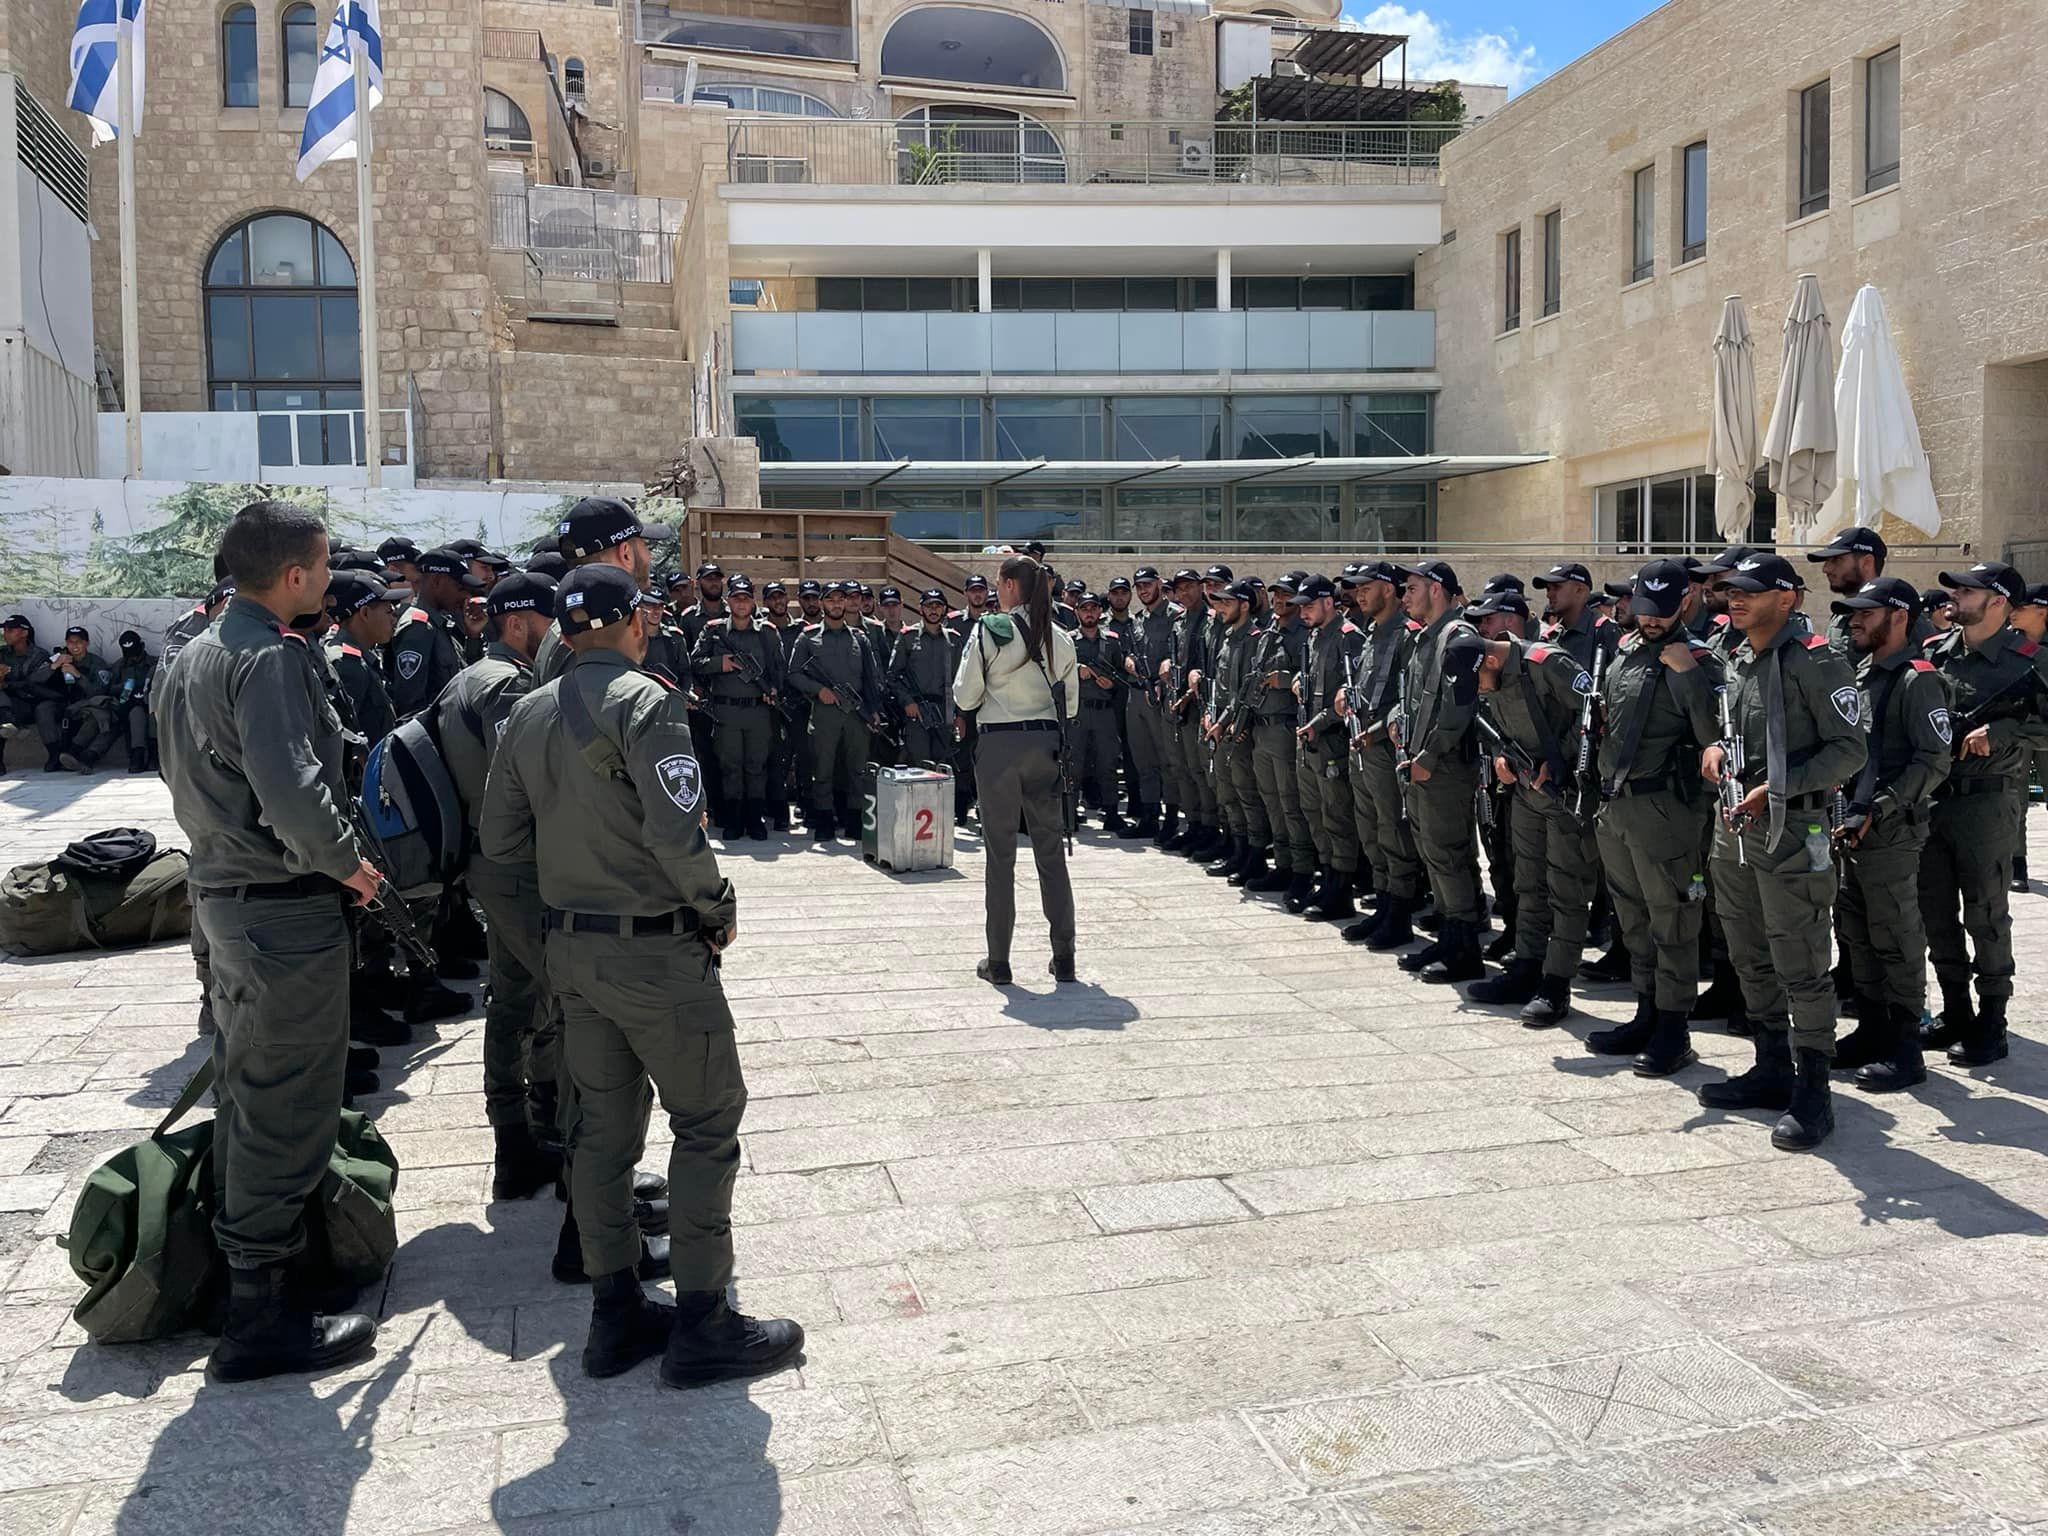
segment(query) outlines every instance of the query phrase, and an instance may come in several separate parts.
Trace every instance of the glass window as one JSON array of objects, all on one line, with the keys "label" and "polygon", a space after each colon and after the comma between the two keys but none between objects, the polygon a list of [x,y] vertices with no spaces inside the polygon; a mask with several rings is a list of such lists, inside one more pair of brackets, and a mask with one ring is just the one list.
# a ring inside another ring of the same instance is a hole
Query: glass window
[{"label": "glass window", "polygon": [[834,397],[739,397],[734,402],[739,435],[755,437],[762,462],[841,462],[862,460],[858,399]]},{"label": "glass window", "polygon": [[565,97],[580,100],[586,96],[587,88],[586,66],[580,58],[572,56],[565,59],[563,65],[562,87]]},{"label": "glass window", "polygon": [[811,486],[764,486],[761,491],[762,505],[767,508],[786,509],[858,510],[863,506],[861,491]]},{"label": "glass window", "polygon": [[254,6],[242,5],[227,10],[221,21],[221,60],[223,104],[228,107],[256,107],[259,100],[257,53],[257,21]]},{"label": "glass window", "polygon": [[885,486],[876,490],[875,508],[892,512],[892,531],[913,540],[981,540],[983,518],[981,496],[979,489],[890,491]]},{"label": "glass window", "polygon": [[1308,277],[1300,281],[1299,307],[1304,310],[1340,311],[1352,308],[1353,279],[1341,277]]},{"label": "glass window", "polygon": [[253,295],[249,301],[255,376],[262,379],[283,380],[316,379],[320,374],[320,336],[317,301],[314,297],[276,293]]},{"label": "glass window", "polygon": [[1126,308],[1125,281],[1114,278],[1085,278],[1073,280],[1073,308],[1077,310],[1096,311],[1120,311]]},{"label": "glass window", "polygon": [[1178,280],[1171,278],[1130,278],[1125,281],[1125,308],[1134,311],[1175,311],[1178,307]]},{"label": "glass window", "polygon": [[266,415],[258,423],[259,456],[265,465],[358,463],[361,401],[358,310],[353,266],[331,232],[297,215],[272,214],[245,221],[223,237],[207,261],[204,293],[209,397],[214,409],[265,412],[352,410],[358,415],[306,416]]},{"label": "glass window", "polygon": [[1153,13],[1149,10],[1133,9],[1128,14],[1128,50],[1131,55],[1150,56],[1154,50]]},{"label": "glass window", "polygon": [[1687,146],[1682,152],[1683,190],[1680,261],[1688,262],[1704,256],[1707,246],[1707,145],[1703,140]]},{"label": "glass window", "polygon": [[1043,311],[1047,312],[1070,311],[1074,309],[1074,285],[1072,279],[1056,278],[1026,278],[1021,280],[1021,308],[1026,311]]},{"label": "glass window", "polygon": [[980,401],[978,397],[877,397],[871,404],[876,459],[885,460],[910,459],[918,460],[961,461],[982,459]]},{"label": "glass window", "polygon": [[1423,393],[1387,392],[1353,397],[1352,457],[1387,457],[1399,455],[1420,455],[1429,452],[1429,396]]},{"label": "glass window", "polygon": [[884,76],[954,81],[972,85],[1054,90],[1065,89],[1064,68],[1057,48],[1046,32],[1022,16],[989,10],[929,5],[904,13],[890,27],[882,42],[880,68]]},{"label": "glass window", "polygon": [[840,115],[829,103],[803,92],[743,83],[700,84],[694,98],[699,101],[721,101],[740,112],[810,116],[832,118]]},{"label": "glass window", "polygon": [[1272,486],[1249,484],[1236,488],[1234,538],[1243,541],[1304,542],[1326,543],[1341,540],[1342,495],[1339,487]]},{"label": "glass window", "polygon": [[993,457],[1005,460],[1029,460],[1033,459],[1097,461],[1103,459],[1103,403],[1099,398],[1013,397],[997,397],[993,403],[994,424]]},{"label": "glass window", "polygon": [[218,246],[209,266],[206,279],[207,285],[237,285],[247,282],[245,262],[246,243],[244,227],[238,226]]},{"label": "glass window", "polygon": [[254,377],[249,335],[248,300],[244,294],[208,297],[207,308],[212,371],[219,376],[245,378]]},{"label": "glass window", "polygon": [[992,307],[997,312],[1015,312],[1022,309],[1021,280],[1014,278],[994,278],[991,283]]},{"label": "glass window", "polygon": [[523,111],[509,96],[488,87],[484,91],[484,134],[486,148],[509,152],[527,152],[534,147],[532,131]]},{"label": "glass window", "polygon": [[1373,484],[1356,485],[1353,489],[1355,506],[1353,524],[1348,536],[1354,544],[1383,551],[1413,549],[1425,546],[1435,539],[1428,486],[1423,484]]},{"label": "glass window", "polygon": [[1239,396],[1232,399],[1233,449],[1229,457],[1240,459],[1289,458],[1309,455],[1334,457],[1340,454],[1341,396]]},{"label": "glass window", "polygon": [[1067,176],[1060,140],[1042,123],[1011,110],[963,105],[920,107],[906,114],[898,123],[898,182],[907,185],[970,183],[1062,183]]},{"label": "glass window", "polygon": [[1005,542],[1016,543],[1033,539],[1048,540],[1061,536],[1099,540],[1109,537],[1103,510],[1103,493],[1099,490],[996,490],[994,537]]},{"label": "glass window", "polygon": [[1291,311],[1300,308],[1300,284],[1298,279],[1290,277],[1254,277],[1246,279],[1245,300],[1242,307],[1253,310]]},{"label": "glass window", "polygon": [[1655,227],[1655,166],[1650,164],[1635,171],[1632,180],[1632,248],[1631,281],[1642,281],[1654,274]]},{"label": "glass window", "polygon": [[860,280],[860,307],[863,311],[878,313],[895,313],[908,311],[909,307],[907,278],[865,278]]},{"label": "glass window", "polygon": [[1543,252],[1543,288],[1542,315],[1546,317],[1559,313],[1561,301],[1561,210],[1553,210],[1542,217]]},{"label": "glass window", "polygon": [[318,279],[314,256],[316,227],[308,220],[295,215],[270,215],[251,220],[248,225],[252,281],[259,286],[313,286]]},{"label": "glass window", "polygon": [[816,278],[816,307],[819,311],[836,312],[858,312],[863,306],[863,280],[856,277],[822,277]]},{"label": "glass window", "polygon": [[1649,485],[1648,520],[1648,539],[1653,547],[1661,549],[1682,549],[1689,541],[1688,508],[1689,475],[1652,480]]},{"label": "glass window", "polygon": [[1600,537],[1613,540],[1625,548],[1640,552],[1645,536],[1643,521],[1643,486],[1639,480],[1600,488],[1596,492],[1596,531]]},{"label": "glass window", "polygon": [[1121,461],[1147,461],[1168,459],[1203,460],[1224,458],[1222,447],[1222,403],[1215,397],[1140,396],[1115,398],[1111,402],[1114,431],[1108,458]]},{"label": "glass window", "polygon": [[281,16],[284,74],[284,106],[304,108],[310,102],[318,55],[316,11],[311,4],[295,4],[287,8]]},{"label": "glass window", "polygon": [[1112,534],[1118,542],[1186,545],[1219,540],[1222,535],[1222,495],[1220,489],[1147,489],[1132,487],[1116,490]]},{"label": "glass window", "polygon": [[356,278],[353,263],[337,238],[323,226],[316,226],[321,286],[354,288]]},{"label": "glass window", "polygon": [[1829,205],[1831,113],[1830,81],[1823,80],[1803,90],[1799,97],[1799,175],[1797,216],[1802,218],[1827,209]]},{"label": "glass window", "polygon": [[920,312],[928,311],[949,312],[955,308],[955,280],[948,277],[912,277],[907,280],[906,300],[909,311]]},{"label": "glass window", "polygon": [[1359,276],[1353,279],[1353,307],[1365,310],[1407,310],[1413,308],[1411,275],[1406,274]]},{"label": "glass window", "polygon": [[1502,317],[1500,329],[1503,333],[1519,329],[1521,315],[1521,260],[1520,229],[1506,231],[1501,238]]},{"label": "glass window", "polygon": [[1898,183],[1900,167],[1900,49],[1895,47],[1865,61],[1865,192],[1875,191]]},{"label": "glass window", "polygon": [[327,378],[359,380],[361,359],[358,347],[358,303],[354,295],[319,298],[323,373]]}]

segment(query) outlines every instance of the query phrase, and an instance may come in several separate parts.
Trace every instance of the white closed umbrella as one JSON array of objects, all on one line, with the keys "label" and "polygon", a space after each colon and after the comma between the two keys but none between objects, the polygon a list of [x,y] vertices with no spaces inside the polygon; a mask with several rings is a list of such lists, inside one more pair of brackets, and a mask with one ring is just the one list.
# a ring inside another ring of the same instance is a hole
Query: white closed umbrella
[{"label": "white closed umbrella", "polygon": [[1826,505],[1830,526],[1850,522],[1875,529],[1887,512],[1931,537],[1939,531],[1940,515],[1911,402],[1881,296],[1875,286],[1865,285],[1858,293],[1845,325],[1841,361],[1834,394],[1840,478]]},{"label": "white closed umbrella", "polygon": [[1801,274],[1784,325],[1784,356],[1778,394],[1763,443],[1769,484],[1777,495],[1781,539],[1788,531],[1795,542],[1808,542],[1821,508],[1835,485],[1837,432],[1833,395],[1834,362],[1828,320],[1816,275]]},{"label": "white closed umbrella", "polygon": [[1740,296],[1730,295],[1726,299],[1713,344],[1713,412],[1706,469],[1715,477],[1715,517],[1720,536],[1732,542],[1746,538],[1754,502],[1753,478],[1758,459],[1758,431],[1753,343]]}]

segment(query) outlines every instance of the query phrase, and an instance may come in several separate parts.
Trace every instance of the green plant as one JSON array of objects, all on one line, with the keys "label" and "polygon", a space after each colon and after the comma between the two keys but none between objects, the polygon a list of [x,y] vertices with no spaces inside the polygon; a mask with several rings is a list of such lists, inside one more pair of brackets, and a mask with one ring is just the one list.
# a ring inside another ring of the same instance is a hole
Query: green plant
[{"label": "green plant", "polygon": [[1456,81],[1443,81],[1432,87],[1427,93],[1422,103],[1412,114],[1413,120],[1458,124],[1465,122],[1467,107]]},{"label": "green plant", "polygon": [[903,146],[907,157],[903,178],[904,184],[919,185],[951,184],[959,180],[958,167],[960,148],[956,129],[947,128],[936,143],[911,142]]}]

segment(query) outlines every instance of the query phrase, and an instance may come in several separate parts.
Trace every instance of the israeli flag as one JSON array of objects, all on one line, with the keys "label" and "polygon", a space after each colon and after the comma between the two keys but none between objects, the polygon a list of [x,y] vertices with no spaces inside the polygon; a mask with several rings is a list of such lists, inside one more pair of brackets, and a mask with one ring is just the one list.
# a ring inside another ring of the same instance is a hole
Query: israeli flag
[{"label": "israeli flag", "polygon": [[357,145],[357,113],[352,49],[364,49],[370,110],[383,100],[381,31],[376,0],[342,0],[331,22],[322,51],[306,116],[296,176],[301,183],[329,159],[354,159]]},{"label": "israeli flag", "polygon": [[144,96],[144,49],[143,0],[80,0],[70,53],[71,87],[67,105],[89,117],[95,145],[113,140],[125,119],[118,98],[117,48],[119,35],[125,31],[131,35],[132,111],[127,116],[140,126]]}]

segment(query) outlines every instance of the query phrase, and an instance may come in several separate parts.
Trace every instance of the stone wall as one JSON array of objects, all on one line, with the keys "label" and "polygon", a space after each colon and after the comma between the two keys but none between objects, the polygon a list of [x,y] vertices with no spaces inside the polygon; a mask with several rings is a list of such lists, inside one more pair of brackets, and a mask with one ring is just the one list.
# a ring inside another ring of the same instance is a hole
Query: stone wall
[{"label": "stone wall", "polygon": [[500,412],[500,473],[512,480],[577,481],[598,477],[610,481],[640,481],[681,455],[690,436],[688,366],[672,359],[598,357],[555,353],[506,351],[496,356],[496,383]]},{"label": "stone wall", "polygon": [[[386,406],[404,405],[406,374],[416,377],[425,412],[419,435],[423,472],[452,476],[483,475],[490,443],[487,214],[481,134],[481,0],[395,0],[383,8],[387,95],[374,120],[378,139],[378,253],[383,389]],[[204,410],[209,406],[201,292],[204,267],[218,240],[242,218],[275,209],[301,213],[326,225],[355,259],[359,258],[353,164],[332,161],[302,186],[293,178],[304,110],[283,107],[279,30],[271,13],[258,27],[260,106],[242,109],[221,108],[219,36],[213,9],[170,6],[150,10],[148,119],[137,141],[138,224],[147,245],[141,267],[142,387],[145,410]],[[112,144],[93,152],[93,214],[104,237],[95,247],[95,326],[116,377],[120,372],[117,187]]]},{"label": "stone wall", "polygon": [[[1867,0],[1863,5],[1787,6],[1775,0],[1677,0],[1531,90],[1446,151],[1445,243],[1418,263],[1418,306],[1437,309],[1441,393],[1435,440],[1445,452],[1549,451],[1558,464],[1446,483],[1439,498],[1441,537],[1585,540],[1592,536],[1592,486],[1704,464],[1710,405],[1710,345],[1725,294],[1742,294],[1756,344],[1760,413],[1766,421],[1777,392],[1783,316],[1798,273],[1818,273],[1837,336],[1860,284],[1876,283],[1888,306],[1945,521],[1939,538],[1994,547],[2041,525],[2048,484],[2024,457],[1995,497],[1985,487],[1986,365],[2048,354],[2048,249],[2038,211],[2048,199],[2048,118],[2039,84],[2048,65],[2048,35],[2036,0]],[[1898,187],[1862,196],[1863,58],[1902,43],[1902,173]],[[1831,209],[1797,218],[1798,91],[1824,77],[1831,82]],[[1682,147],[1708,141],[1708,252],[1702,260],[1675,265]],[[1630,176],[1647,163],[1657,166],[1656,275],[1630,282]],[[1562,312],[1541,318],[1541,216],[1562,208]],[[1522,324],[1503,335],[1501,234],[1521,230]]]},{"label": "stone wall", "polygon": [[624,103],[621,94],[621,29],[630,25],[631,9],[626,6],[609,7],[578,3],[551,3],[547,0],[484,0],[484,21],[490,27],[534,29],[541,33],[546,51],[558,61],[579,58],[585,66],[586,104],[591,117],[600,123],[617,127],[623,124]]},{"label": "stone wall", "polygon": [[1153,11],[1154,43],[1151,55],[1132,54],[1129,45],[1130,10],[1096,4],[1077,6],[1084,18],[1085,46],[1084,114],[1090,121],[1145,120],[1208,121],[1215,111],[1215,28],[1206,18],[1182,11]]}]

